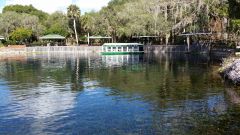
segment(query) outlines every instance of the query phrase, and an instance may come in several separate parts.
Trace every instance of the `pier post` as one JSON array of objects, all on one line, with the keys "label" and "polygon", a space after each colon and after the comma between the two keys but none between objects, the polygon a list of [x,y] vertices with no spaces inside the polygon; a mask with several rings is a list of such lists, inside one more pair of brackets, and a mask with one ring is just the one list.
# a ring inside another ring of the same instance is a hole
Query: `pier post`
[{"label": "pier post", "polygon": [[88,46],[90,44],[89,33],[88,34]]},{"label": "pier post", "polygon": [[188,48],[188,52],[190,52],[190,36],[187,36],[187,42]]}]

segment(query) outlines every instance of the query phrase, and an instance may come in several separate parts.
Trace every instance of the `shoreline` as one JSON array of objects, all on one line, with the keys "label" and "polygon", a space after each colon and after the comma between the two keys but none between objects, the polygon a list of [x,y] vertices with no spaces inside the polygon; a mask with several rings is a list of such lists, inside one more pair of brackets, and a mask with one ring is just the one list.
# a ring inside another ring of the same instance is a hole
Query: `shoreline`
[{"label": "shoreline", "polygon": [[[13,46],[4,47],[0,48],[0,56],[6,56],[24,55],[33,54],[52,53],[57,53],[86,54],[100,54],[102,50],[102,46],[89,46],[85,45],[75,46],[39,46],[31,47],[21,46],[17,46],[11,45]],[[192,45],[189,51],[187,46],[183,45],[148,45],[144,46],[144,53],[162,54],[163,53],[177,53],[196,54],[210,54],[225,56],[223,55],[228,55],[232,52],[230,51],[224,51],[215,49],[214,51],[210,51],[208,47],[201,47]]]},{"label": "shoreline", "polygon": [[219,74],[221,75],[223,79],[227,79],[227,80],[232,82],[233,84],[238,85],[240,84],[240,58],[233,57],[230,57],[223,59],[223,61],[220,68],[218,70]]}]

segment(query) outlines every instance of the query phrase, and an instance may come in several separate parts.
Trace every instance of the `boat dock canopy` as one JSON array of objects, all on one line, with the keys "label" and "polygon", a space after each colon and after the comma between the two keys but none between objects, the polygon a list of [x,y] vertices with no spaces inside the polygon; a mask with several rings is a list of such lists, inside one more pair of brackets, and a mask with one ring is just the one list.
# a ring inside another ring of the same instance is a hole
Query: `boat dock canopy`
[{"label": "boat dock canopy", "polygon": [[160,36],[132,36],[132,38],[160,38]]},{"label": "boat dock canopy", "polygon": [[131,45],[136,46],[143,46],[143,44],[135,43],[106,43],[102,45],[105,46],[133,46]]},{"label": "boat dock canopy", "polygon": [[96,36],[89,36],[89,39],[112,39],[112,37],[108,37]]},{"label": "boat dock canopy", "polygon": [[64,39],[66,38],[62,36],[57,34],[48,34],[50,35],[46,35],[39,38],[40,39],[45,40],[58,39]]},{"label": "boat dock canopy", "polygon": [[5,38],[2,36],[0,36],[0,40],[4,40]]},{"label": "boat dock canopy", "polygon": [[212,35],[212,33],[183,33],[179,35],[182,36],[188,36],[201,35]]}]

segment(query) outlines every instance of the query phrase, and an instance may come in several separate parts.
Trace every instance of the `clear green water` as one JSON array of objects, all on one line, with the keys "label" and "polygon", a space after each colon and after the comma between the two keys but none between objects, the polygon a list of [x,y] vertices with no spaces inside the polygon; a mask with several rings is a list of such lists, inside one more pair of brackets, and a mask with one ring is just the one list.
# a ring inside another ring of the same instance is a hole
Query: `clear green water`
[{"label": "clear green water", "polygon": [[211,57],[205,56],[193,56],[182,54],[173,54],[153,56],[142,55],[106,56],[73,56],[69,54],[63,55],[54,54],[48,55],[43,54],[15,59],[5,59],[0,62],[0,134],[32,135],[41,134],[73,134],[88,135],[93,134],[108,135],[121,135],[125,134],[129,135],[180,134],[240,134],[240,114],[238,90],[234,90],[225,85],[219,75],[215,72],[218,67],[219,63],[214,63]]}]

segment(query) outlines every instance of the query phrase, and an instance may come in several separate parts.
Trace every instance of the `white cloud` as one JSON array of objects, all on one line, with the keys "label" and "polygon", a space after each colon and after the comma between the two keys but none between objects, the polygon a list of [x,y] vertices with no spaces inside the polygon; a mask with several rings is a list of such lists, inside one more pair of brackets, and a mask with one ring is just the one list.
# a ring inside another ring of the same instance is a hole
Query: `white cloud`
[{"label": "white cloud", "polygon": [[93,10],[97,11],[101,9],[102,7],[107,6],[107,5],[110,0],[77,0],[76,4],[81,7],[82,12],[88,12],[92,10]]},{"label": "white cloud", "polygon": [[110,0],[6,0],[6,5],[18,4],[23,5],[29,5],[31,4],[38,9],[42,10],[49,13],[53,13],[55,11],[59,10],[66,11],[66,8],[73,2],[79,6],[82,12],[87,12],[93,10],[97,11],[101,9],[102,7],[107,5]]}]

